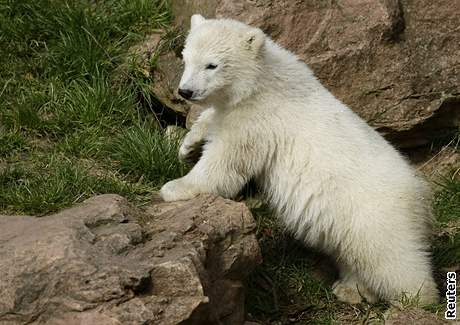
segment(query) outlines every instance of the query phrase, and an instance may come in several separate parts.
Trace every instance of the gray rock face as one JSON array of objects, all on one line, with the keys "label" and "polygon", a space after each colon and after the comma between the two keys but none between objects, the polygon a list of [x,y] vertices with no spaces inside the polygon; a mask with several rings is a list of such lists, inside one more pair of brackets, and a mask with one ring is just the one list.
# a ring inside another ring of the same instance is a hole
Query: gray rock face
[{"label": "gray rock face", "polygon": [[242,324],[244,320],[244,289],[242,282],[260,260],[260,252],[254,233],[255,224],[246,205],[210,196],[202,196],[190,201],[155,204],[141,212],[130,206],[122,197],[115,195],[101,195],[90,199],[75,207],[50,216],[39,218],[23,216],[0,216],[0,324],[176,324],[180,323],[201,324],[221,322],[225,324]]}]

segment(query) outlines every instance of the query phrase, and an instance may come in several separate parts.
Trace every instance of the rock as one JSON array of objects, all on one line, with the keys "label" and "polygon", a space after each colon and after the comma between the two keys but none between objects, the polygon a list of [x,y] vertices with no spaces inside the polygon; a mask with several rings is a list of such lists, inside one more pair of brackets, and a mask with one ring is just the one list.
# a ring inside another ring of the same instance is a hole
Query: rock
[{"label": "rock", "polygon": [[[143,41],[138,43],[130,49],[130,57],[136,61],[137,69],[139,69],[144,77],[150,79],[150,89],[155,96],[164,107],[162,111],[155,112],[158,118],[162,120],[162,115],[170,113],[165,108],[172,111],[175,115],[179,117],[180,121],[185,120],[185,126],[189,129],[198,116],[205,108],[187,102],[178,95],[177,90],[183,70],[183,66],[181,58],[180,50],[183,44],[183,37],[185,34],[185,30],[179,29],[173,29],[159,33],[153,33],[146,36]],[[174,117],[170,116],[165,119],[174,122]]]},{"label": "rock", "polygon": [[[450,177],[460,177],[459,173],[460,169],[460,151],[454,147],[449,146],[445,146],[440,150],[433,155],[427,154],[422,152],[421,155],[424,158],[420,161],[415,162],[417,169],[425,175],[429,179],[434,181],[435,183],[447,175]],[[451,174],[454,172],[455,176]]]},{"label": "rock", "polygon": [[0,324],[176,324],[184,322],[188,324],[242,324],[244,320],[244,288],[242,282],[260,260],[260,252],[254,233],[255,224],[249,211],[243,204],[216,197],[203,195],[193,200],[173,203],[161,203],[149,206],[144,213],[130,206],[124,198],[116,195],[101,195],[90,199],[77,206],[53,215],[40,218],[25,216],[0,216],[0,291],[2,295],[0,302]]},{"label": "rock", "polygon": [[205,0],[207,1],[199,0],[177,0],[171,2],[172,10],[174,14],[174,20],[175,25],[180,26],[184,31],[188,31],[190,27],[190,16],[196,13],[199,13],[206,17],[214,17],[216,10],[219,1],[215,0]]},{"label": "rock", "polygon": [[426,325],[436,325],[447,324],[449,323],[445,320],[436,316],[435,314],[431,313],[419,308],[410,308],[402,310],[398,310],[395,308],[390,308],[385,314],[385,325],[405,325],[409,324]]},{"label": "rock", "polygon": [[177,113],[183,116],[186,116],[189,109],[188,103],[178,95],[177,90],[182,74],[183,67],[181,59],[172,51],[169,51],[159,56],[158,60],[154,69],[154,76],[151,84],[151,88],[156,97],[165,105]]},{"label": "rock", "polygon": [[153,56],[159,49],[160,44],[162,35],[160,32],[150,34],[146,35],[142,42],[137,43],[137,44],[130,48],[129,52],[130,54],[128,57],[136,62],[137,67],[141,69],[142,74],[146,77],[151,77],[151,60]]},{"label": "rock", "polygon": [[[183,42],[182,38],[183,34],[178,30],[171,29],[146,35],[144,39],[129,49],[129,58],[135,60],[137,68],[142,73],[142,77],[149,79],[150,89],[154,96],[161,104],[162,111],[155,112],[159,119],[165,118],[161,115],[171,115],[173,112],[176,117],[184,119],[189,109],[189,104],[179,96],[177,92],[177,88],[182,74],[182,63],[179,52]],[[167,121],[174,122],[174,116],[165,116]],[[126,70],[126,66],[122,67]]]},{"label": "rock", "polygon": [[172,2],[177,24],[187,26],[191,14],[200,13],[208,17],[228,17],[237,19],[261,28],[279,43],[295,53],[310,66],[318,77],[328,89],[381,132],[391,141],[402,148],[411,148],[429,144],[433,139],[458,130],[460,118],[460,34],[457,29],[460,24],[460,2],[445,0],[435,2],[427,0],[414,1],[400,0],[361,1],[351,0],[329,1],[271,1],[254,0],[219,1],[213,0],[202,1],[183,0]]}]

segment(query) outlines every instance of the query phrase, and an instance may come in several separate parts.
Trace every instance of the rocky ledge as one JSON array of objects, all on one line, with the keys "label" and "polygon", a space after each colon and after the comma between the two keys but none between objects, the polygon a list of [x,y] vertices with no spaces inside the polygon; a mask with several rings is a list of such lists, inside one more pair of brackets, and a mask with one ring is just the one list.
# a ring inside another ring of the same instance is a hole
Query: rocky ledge
[{"label": "rocky ledge", "polygon": [[81,204],[56,214],[40,218],[25,216],[0,216],[0,318],[0,324],[179,324],[242,324],[244,320],[244,279],[260,261],[260,252],[254,232],[255,224],[249,211],[244,204],[211,196],[202,196],[190,201],[154,204],[141,211],[133,207],[122,197],[115,195],[100,195],[87,200]]}]

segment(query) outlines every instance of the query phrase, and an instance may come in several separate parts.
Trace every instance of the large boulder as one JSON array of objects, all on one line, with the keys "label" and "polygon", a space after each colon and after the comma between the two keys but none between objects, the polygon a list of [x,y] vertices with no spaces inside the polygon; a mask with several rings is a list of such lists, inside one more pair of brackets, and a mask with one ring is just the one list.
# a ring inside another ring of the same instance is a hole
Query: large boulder
[{"label": "large boulder", "polygon": [[249,211],[244,204],[205,195],[190,201],[154,204],[142,212],[129,205],[125,199],[116,195],[102,195],[90,199],[79,205],[56,214],[40,218],[24,216],[0,216],[0,324],[176,324],[180,323],[193,324],[242,324],[244,320],[244,292],[243,281],[260,260],[259,248],[254,233],[255,224]]},{"label": "large boulder", "polygon": [[447,0],[434,1],[380,0],[297,1],[247,0],[208,0],[204,1],[188,0],[172,1],[177,24],[187,29],[190,16],[195,13],[201,13],[208,17],[228,17],[237,19],[261,28],[279,43],[295,53],[311,67],[319,79],[339,98],[401,148],[411,148],[428,144],[435,138],[447,135],[458,129],[460,118],[460,42],[460,2]]}]

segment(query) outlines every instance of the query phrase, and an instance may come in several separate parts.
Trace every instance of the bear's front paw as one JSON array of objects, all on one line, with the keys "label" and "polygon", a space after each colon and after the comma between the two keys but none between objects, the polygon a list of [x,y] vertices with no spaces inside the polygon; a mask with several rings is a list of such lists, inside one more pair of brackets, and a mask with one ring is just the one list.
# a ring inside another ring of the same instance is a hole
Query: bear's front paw
[{"label": "bear's front paw", "polygon": [[173,201],[186,200],[190,199],[194,197],[199,193],[193,191],[191,186],[187,186],[182,179],[176,179],[169,182],[162,186],[160,191],[160,195],[163,199],[163,200],[168,202]]},{"label": "bear's front paw", "polygon": [[192,163],[192,164],[197,162],[201,156],[203,147],[205,141],[204,139],[189,133],[185,138],[179,149],[179,159],[184,162],[188,163]]}]

